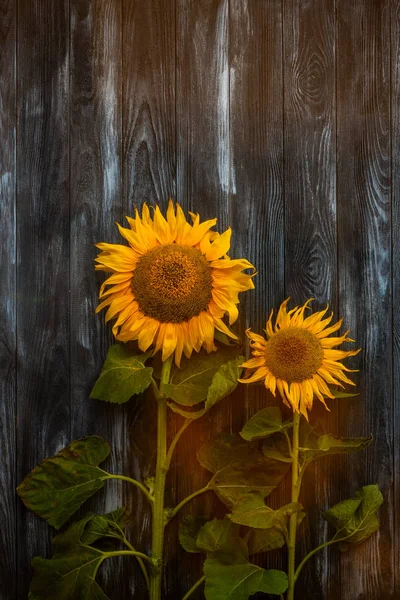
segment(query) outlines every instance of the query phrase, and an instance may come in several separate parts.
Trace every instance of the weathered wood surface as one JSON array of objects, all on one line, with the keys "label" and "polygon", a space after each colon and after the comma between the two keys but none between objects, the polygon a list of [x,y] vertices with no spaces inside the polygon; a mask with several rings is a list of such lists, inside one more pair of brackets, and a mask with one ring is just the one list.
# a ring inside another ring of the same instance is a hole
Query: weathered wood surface
[{"label": "weathered wood surface", "polygon": [[[334,433],[357,436],[373,433],[376,440],[366,453],[319,463],[306,474],[303,499],[313,520],[299,545],[299,555],[329,534],[318,512],[368,483],[378,482],[386,499],[381,511],[381,533],[344,556],[330,547],[309,562],[298,585],[298,598],[329,600],[391,600],[400,596],[400,434],[399,202],[400,170],[400,2],[396,0],[17,0],[0,1],[0,152],[1,288],[0,517],[0,596],[2,600],[27,599],[32,556],[50,554],[50,528],[24,508],[14,492],[15,485],[41,460],[75,438],[95,433],[110,439],[113,450],[107,468],[143,479],[154,469],[154,455],[149,449],[155,431],[153,406],[141,398],[119,407],[87,399],[113,337],[101,316],[93,315],[101,277],[94,273],[95,241],[119,241],[115,221],[121,221],[145,200],[165,207],[170,196],[207,219],[218,215],[220,230],[233,226],[232,256],[245,256],[257,266],[256,290],[249,292],[241,305],[240,328],[262,329],[270,309],[289,295],[298,303],[312,296],[317,307],[329,303],[344,319],[363,351],[353,361],[361,396],[333,403],[330,415],[317,408],[312,417]],[[245,419],[273,399],[245,388],[183,434],[168,483],[167,501],[174,504],[206,481],[206,474],[196,466],[195,448],[218,431],[237,431]],[[166,546],[165,600],[179,600],[201,573],[201,559],[178,549],[176,532],[170,530]],[[90,501],[90,509],[104,511],[126,502],[137,517],[130,534],[147,551],[148,508],[140,495],[118,482]],[[104,568],[101,579],[110,598],[146,598],[140,571],[127,559]],[[197,498],[183,512],[222,511],[211,493]],[[284,568],[286,555],[278,552],[259,557],[260,564]],[[177,429],[179,419],[170,417],[171,432]],[[282,502],[285,487],[271,501]],[[204,597],[200,589],[192,599]]]}]

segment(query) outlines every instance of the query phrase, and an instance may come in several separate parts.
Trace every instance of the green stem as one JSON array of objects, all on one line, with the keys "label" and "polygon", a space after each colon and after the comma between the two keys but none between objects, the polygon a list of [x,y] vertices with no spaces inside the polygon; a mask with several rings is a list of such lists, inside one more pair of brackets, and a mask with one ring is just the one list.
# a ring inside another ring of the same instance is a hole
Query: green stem
[{"label": "green stem", "polygon": [[295,581],[297,580],[302,569],[305,563],[317,552],[325,547],[326,547],[344,540],[347,538],[343,538],[339,539],[333,539],[320,545],[308,553],[304,559],[301,562],[297,568],[296,572],[295,573]]},{"label": "green stem", "polygon": [[190,589],[185,595],[182,599],[183,600],[187,600],[194,592],[205,580],[205,576],[203,575]]},{"label": "green stem", "polygon": [[194,419],[185,419],[185,421],[175,436],[168,450],[167,456],[166,459],[166,464],[167,470],[169,469],[174,450],[181,436]]},{"label": "green stem", "polygon": [[171,511],[169,515],[169,520],[171,520],[179,511],[185,504],[199,495],[204,493],[210,489],[207,484],[207,486],[196,491],[184,499],[172,510]]},{"label": "green stem", "polygon": [[[148,573],[143,561],[141,557],[136,555],[136,558],[139,565],[141,569],[146,582],[146,586],[149,593],[150,591],[150,581]],[[136,553],[137,552],[135,549],[130,543],[125,536],[125,535],[121,529],[119,528],[122,534],[123,538],[122,540],[125,545],[132,551]]]},{"label": "green stem", "polygon": [[[301,481],[299,475],[299,434],[300,414],[294,412],[293,419],[293,431],[292,454],[292,478],[291,501],[294,503],[298,501]],[[290,516],[289,531],[288,558],[288,584],[287,600],[294,600],[295,574],[295,559],[296,541],[297,519],[297,514],[295,513]]]},{"label": "green stem", "polygon": [[[157,425],[157,455],[156,472],[154,488],[153,520],[152,525],[152,555],[157,567],[151,577],[150,582],[150,600],[161,600],[162,566],[165,521],[164,500],[165,492],[165,483],[168,470],[166,462],[167,456],[167,399],[161,394],[156,395],[158,408]],[[172,366],[173,355],[163,363],[161,375],[160,388],[162,391],[162,385],[169,382],[171,368]]]},{"label": "green stem", "polygon": [[[153,559],[146,555],[146,554],[133,550],[120,550],[118,551],[102,552],[105,558],[117,556],[124,556],[126,555],[138,557],[151,563],[152,564],[154,564]],[[93,549],[93,546],[89,548]]]},{"label": "green stem", "polygon": [[106,474],[108,475],[106,479],[117,479],[125,481],[130,483],[134,485],[140,489],[151,504],[153,504],[154,500],[144,485],[138,481],[134,479],[130,478],[126,476],[120,475]]},{"label": "green stem", "polygon": [[292,447],[291,443],[290,438],[286,429],[284,431],[284,435],[285,435],[288,446],[289,455],[292,456]]}]

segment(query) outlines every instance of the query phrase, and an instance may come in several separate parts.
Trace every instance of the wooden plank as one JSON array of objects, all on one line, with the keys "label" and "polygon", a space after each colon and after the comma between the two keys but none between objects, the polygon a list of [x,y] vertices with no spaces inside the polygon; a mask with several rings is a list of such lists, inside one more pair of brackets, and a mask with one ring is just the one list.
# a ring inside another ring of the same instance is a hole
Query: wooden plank
[{"label": "wooden plank", "polygon": [[[71,254],[70,278],[71,310],[70,341],[71,355],[71,438],[76,439],[88,434],[99,434],[109,441],[112,450],[110,459],[104,465],[105,469],[115,473],[124,472],[125,432],[128,406],[113,406],[89,398],[90,392],[99,374],[112,338],[111,327],[104,323],[104,314],[95,315],[100,284],[105,279],[104,274],[95,274],[94,261],[97,251],[94,244],[101,241],[121,243],[115,221],[122,221],[121,166],[121,77],[122,56],[121,45],[121,0],[71,0],[70,132]],[[117,481],[95,497],[84,509],[100,513],[107,512],[123,505],[123,485]],[[116,581],[123,581],[125,574],[121,569],[123,563],[129,568],[129,561],[105,561],[101,572],[104,588],[110,592],[115,589]]]},{"label": "wooden plank", "polygon": [[394,597],[400,596],[400,459],[400,431],[398,425],[400,421],[400,309],[399,304],[396,300],[400,293],[400,171],[400,2],[396,0],[391,7],[391,137],[391,184],[392,206],[392,274],[393,348],[393,419],[394,483],[393,499],[394,497],[393,514],[394,530],[393,543]]},{"label": "wooden plank", "polygon": [[[230,133],[229,63],[228,46],[228,0],[178,0],[176,25],[176,116],[177,138],[177,199],[185,209],[199,212],[202,219],[218,217],[217,229],[221,232],[229,225],[233,226],[233,245],[239,241],[240,235],[232,220],[230,197],[232,190],[232,163]],[[171,475],[172,490],[176,499],[180,500],[205,484],[210,477],[199,465],[195,455],[196,451],[205,441],[214,437],[222,430],[228,431],[232,421],[231,400],[222,402],[207,415],[190,426],[180,441]],[[202,573],[202,557],[181,551],[175,553],[174,560],[169,562],[168,589],[175,588],[175,598],[182,597]],[[187,514],[222,514],[220,505],[211,492],[198,497],[184,508],[178,520]],[[177,537],[171,535],[170,542],[171,554]],[[202,598],[202,590],[198,590],[194,598]],[[181,574],[177,582],[174,574],[179,570]]]},{"label": "wooden plank", "polygon": [[[311,0],[307,2],[292,0],[283,4],[284,110],[284,178],[285,212],[285,294],[292,297],[293,305],[303,303],[307,298],[314,297],[313,310],[323,307],[329,301],[335,308],[337,289],[336,239],[335,90],[335,20],[333,0]],[[336,461],[326,460],[309,468],[304,477],[300,501],[306,506],[307,522],[300,531],[297,555],[298,560],[323,541],[326,534],[326,526],[319,513],[329,503],[337,499],[336,475],[338,471]],[[306,594],[310,598],[333,598],[338,596],[338,560],[333,553],[320,552],[306,565],[298,582],[297,595]],[[309,420],[314,426],[319,420],[325,431],[336,432],[335,404],[331,416],[316,402]]]},{"label": "wooden plank", "polygon": [[[123,3],[122,35],[123,43],[122,107],[123,115],[122,163],[123,183],[123,206],[125,215],[133,215],[134,206],[140,208],[144,201],[154,204],[159,203],[162,209],[166,208],[169,197],[175,197],[175,149],[176,145],[175,116],[175,3],[168,0],[151,0],[144,2],[135,0]],[[128,406],[129,420],[126,435],[126,472],[130,472],[132,476],[142,480],[147,476],[155,476],[156,406],[150,390],[143,397],[132,400]],[[132,543],[143,552],[150,549],[150,512],[147,502],[139,490],[126,489],[125,503],[131,508],[133,516],[137,518],[130,531]],[[124,589],[126,597],[134,596],[140,598],[146,595],[142,574],[136,565],[131,560],[124,575],[129,587]],[[166,568],[170,569],[167,556]]]},{"label": "wooden plank", "polygon": [[[40,460],[56,452],[70,440],[69,373],[69,240],[68,153],[68,86],[69,72],[68,34],[69,24],[68,1],[34,0],[29,3],[18,1],[18,128],[17,161],[18,176],[17,191],[17,267],[18,378],[17,447],[17,482],[21,481]],[[18,598],[27,598],[30,580],[30,561],[34,555],[48,555],[50,530],[46,523],[30,512],[19,502],[18,535],[18,574]]]},{"label": "wooden plank", "polygon": [[[278,307],[284,298],[283,141],[283,103],[276,100],[283,95],[282,44],[282,13],[281,0],[262,3],[238,0],[230,3],[229,16],[230,121],[231,159],[234,186],[231,190],[230,218],[234,226],[234,256],[246,256],[256,267],[259,274],[254,278],[255,290],[243,295],[240,308],[239,330],[244,337],[244,331],[250,326],[254,332],[262,332],[271,308]],[[261,386],[240,386],[233,402],[237,402],[238,412],[235,429],[239,430],[247,418],[268,404],[276,405],[278,401]],[[285,555],[281,551],[255,557],[258,564],[286,570]],[[282,505],[286,503],[289,490],[283,485],[269,499],[272,505]]]},{"label": "wooden plank", "polygon": [[0,443],[1,450],[0,487],[0,529],[2,533],[0,540],[0,555],[2,559],[2,567],[0,571],[0,596],[5,600],[11,600],[16,597],[17,546],[16,515],[16,444],[15,430],[16,408],[16,246],[15,222],[16,200],[15,196],[16,174],[16,16],[15,4],[10,0],[2,4],[0,15],[0,79],[2,83],[0,89],[0,220],[2,224],[2,233],[0,239],[0,253],[1,257],[0,276],[3,283],[0,293],[0,312],[1,316],[0,337]]},{"label": "wooden plank", "polygon": [[391,305],[390,135],[390,2],[382,0],[355,1],[337,0],[337,131],[338,167],[338,233],[340,300],[341,313],[363,352],[351,363],[359,370],[360,396],[342,403],[340,414],[341,430],[355,436],[373,433],[375,441],[365,454],[346,459],[340,486],[341,498],[350,496],[364,484],[378,483],[386,501],[380,512],[380,534],[341,557],[341,599],[368,598],[393,598],[393,481],[392,372]]}]

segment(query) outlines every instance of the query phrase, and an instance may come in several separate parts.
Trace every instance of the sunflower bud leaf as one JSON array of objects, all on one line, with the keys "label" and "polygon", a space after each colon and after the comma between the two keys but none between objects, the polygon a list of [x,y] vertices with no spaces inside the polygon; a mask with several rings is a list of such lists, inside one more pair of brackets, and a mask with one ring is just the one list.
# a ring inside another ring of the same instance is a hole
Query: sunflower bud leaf
[{"label": "sunflower bud leaf", "polygon": [[354,498],[347,499],[337,504],[323,513],[323,518],[336,528],[336,533],[333,539],[339,541],[341,550],[347,549],[347,544],[354,543],[359,543],[370,537],[373,533],[379,529],[379,520],[376,512],[383,502],[383,498],[377,484],[366,486],[356,493]]},{"label": "sunflower bud leaf", "polygon": [[260,529],[250,528],[245,535],[245,539],[248,546],[249,555],[260,553],[283,547],[285,544],[285,539],[281,527],[273,527],[269,529]]},{"label": "sunflower bud leaf", "polygon": [[101,373],[92,390],[90,398],[121,404],[127,402],[133,395],[141,393],[150,385],[153,371],[152,367],[145,367],[145,362],[151,353],[136,354],[125,346],[117,344],[110,347],[108,354]]},{"label": "sunflower bud leaf", "polygon": [[268,407],[258,412],[253,416],[250,419],[245,425],[240,433],[242,438],[249,441],[259,439],[266,438],[277,432],[281,432],[290,428],[293,426],[293,421],[288,421],[282,422],[281,412],[279,407]]},{"label": "sunflower bud leaf", "polygon": [[17,489],[17,492],[22,499],[26,507],[47,520],[49,524],[58,529],[73,515],[84,502],[103,486],[108,474],[97,466],[110,454],[110,447],[104,439],[98,436],[89,436],[80,440],[74,441],[53,457],[43,460],[22,482]]},{"label": "sunflower bud leaf", "polygon": [[239,366],[244,359],[240,356],[240,349],[236,346],[220,347],[217,352],[209,354],[202,351],[188,359],[183,357],[180,368],[174,367],[171,372],[170,383],[162,385],[161,391],[166,397],[183,406],[190,407],[205,401],[207,410],[217,402],[232,392],[237,385],[237,379],[240,375]]}]

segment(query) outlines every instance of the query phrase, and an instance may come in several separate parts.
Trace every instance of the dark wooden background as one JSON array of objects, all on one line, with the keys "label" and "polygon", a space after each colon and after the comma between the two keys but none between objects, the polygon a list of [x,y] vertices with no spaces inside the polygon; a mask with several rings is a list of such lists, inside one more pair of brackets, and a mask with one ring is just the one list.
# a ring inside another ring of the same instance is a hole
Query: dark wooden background
[{"label": "dark wooden background", "polygon": [[[334,548],[327,548],[308,563],[298,587],[298,599],[387,600],[400,597],[399,563],[400,459],[400,262],[400,0],[0,0],[0,197],[1,288],[0,517],[0,600],[27,599],[31,557],[50,554],[50,527],[25,509],[13,490],[38,462],[83,434],[101,434],[112,443],[112,455],[106,467],[141,478],[153,469],[154,407],[149,396],[118,407],[88,399],[112,338],[101,316],[94,315],[101,276],[93,271],[96,241],[118,242],[117,222],[145,200],[165,207],[170,196],[207,219],[218,215],[220,230],[233,225],[232,257],[248,257],[257,267],[256,290],[242,297],[240,326],[261,330],[269,311],[289,294],[297,304],[313,295],[319,308],[329,300],[364,350],[353,362],[361,396],[334,402],[330,415],[316,409],[311,418],[333,432],[352,436],[374,434],[375,440],[366,453],[321,462],[307,472],[303,496],[310,518],[304,528],[298,556],[327,538],[328,528],[318,515],[322,509],[354,493],[362,485],[378,482],[384,494],[380,534],[343,556]],[[206,473],[196,466],[195,451],[202,441],[220,431],[239,430],[246,418],[272,400],[262,392],[242,388],[184,434],[168,484],[168,502],[177,502],[206,481]],[[117,482],[87,505],[93,510],[112,510],[121,502],[129,504],[138,519],[131,529],[137,546],[148,549],[149,514],[140,493]],[[201,573],[201,560],[178,549],[173,529],[167,540],[166,600],[179,600]],[[146,598],[139,570],[130,559],[104,567],[101,578],[111,599]],[[186,511],[199,513],[222,509],[211,493],[197,498]],[[285,567],[284,553],[261,555],[260,565]],[[284,501],[285,488],[272,501]],[[171,431],[176,430],[178,420],[171,417]]]}]

